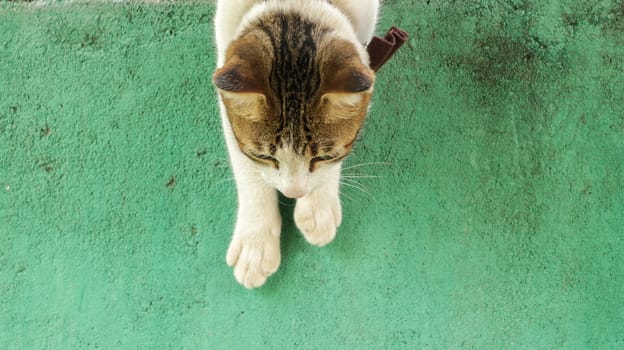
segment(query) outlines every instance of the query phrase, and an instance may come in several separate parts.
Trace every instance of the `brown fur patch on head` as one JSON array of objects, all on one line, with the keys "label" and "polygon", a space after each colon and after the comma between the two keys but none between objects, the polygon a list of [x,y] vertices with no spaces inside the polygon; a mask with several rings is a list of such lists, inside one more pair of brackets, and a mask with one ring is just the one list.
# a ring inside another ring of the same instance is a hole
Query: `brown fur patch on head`
[{"label": "brown fur patch on head", "polygon": [[354,44],[342,39],[330,36],[331,31],[307,21],[297,14],[274,14],[258,20],[238,39],[232,42],[227,52],[225,65],[216,71],[213,80],[220,93],[241,151],[253,159],[270,163],[276,148],[286,148],[309,160],[311,172],[320,163],[341,160],[351,149],[366,116],[374,82],[374,73],[362,63]]},{"label": "brown fur patch on head", "polygon": [[352,43],[339,39],[334,39],[325,43],[320,49],[324,56],[323,63],[323,73],[325,78],[322,85],[322,94],[319,108],[320,114],[325,123],[332,125],[327,129],[332,130],[332,137],[338,146],[342,146],[345,153],[350,151],[367,114],[372,92],[372,88],[375,79],[374,72],[362,63],[356,50]]},{"label": "brown fur patch on head", "polygon": [[219,90],[235,135],[241,149],[247,155],[258,155],[265,151],[263,145],[268,144],[274,138],[269,127],[267,117],[270,113],[270,108],[266,97],[270,95],[267,83],[268,72],[272,58],[268,37],[260,31],[256,30],[248,32],[230,45],[226,53],[226,62],[223,67],[217,69],[213,76],[213,82]]}]

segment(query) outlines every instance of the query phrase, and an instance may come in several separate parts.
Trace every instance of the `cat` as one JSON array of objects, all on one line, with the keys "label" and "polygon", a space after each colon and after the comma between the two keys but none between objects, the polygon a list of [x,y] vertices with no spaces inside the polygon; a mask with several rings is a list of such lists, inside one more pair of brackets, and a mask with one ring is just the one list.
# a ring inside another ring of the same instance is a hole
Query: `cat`
[{"label": "cat", "polygon": [[373,37],[380,3],[376,0],[218,0],[215,18],[215,31],[218,54],[217,67],[212,80],[217,89],[224,134],[238,193],[238,211],[233,236],[226,255],[226,263],[233,268],[236,280],[247,288],[260,287],[278,268],[281,260],[280,245],[281,222],[277,191],[290,198],[296,198],[294,217],[296,225],[308,242],[322,247],[333,240],[342,217],[339,189],[341,164],[352,148],[367,115],[376,74],[369,68],[369,58],[364,45]]}]

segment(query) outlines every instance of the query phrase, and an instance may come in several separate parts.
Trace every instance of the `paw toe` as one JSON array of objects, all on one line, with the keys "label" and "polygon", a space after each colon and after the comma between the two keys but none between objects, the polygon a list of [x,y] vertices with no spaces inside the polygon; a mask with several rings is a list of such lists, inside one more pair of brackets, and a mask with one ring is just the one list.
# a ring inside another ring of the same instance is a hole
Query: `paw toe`
[{"label": "paw toe", "polygon": [[281,255],[279,251],[279,246],[275,247],[276,246],[268,246],[265,250],[261,265],[262,269],[266,276],[268,276],[276,272],[280,264],[281,259]]},{"label": "paw toe", "polygon": [[239,256],[241,252],[242,246],[239,240],[235,237],[230,244],[230,245],[227,251],[226,258],[226,262],[228,266],[233,267],[235,266],[238,260]]}]

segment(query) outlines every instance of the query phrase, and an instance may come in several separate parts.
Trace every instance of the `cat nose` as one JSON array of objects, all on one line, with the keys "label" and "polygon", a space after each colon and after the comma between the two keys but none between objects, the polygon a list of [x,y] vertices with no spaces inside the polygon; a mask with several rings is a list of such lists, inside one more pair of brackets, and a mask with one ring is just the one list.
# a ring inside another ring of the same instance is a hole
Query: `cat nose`
[{"label": "cat nose", "polygon": [[282,193],[285,196],[289,198],[300,198],[304,196],[307,192],[308,182],[308,176],[304,168],[300,166],[288,169],[285,169],[285,173],[281,177],[281,183],[279,187]]},{"label": "cat nose", "polygon": [[296,199],[301,198],[306,195],[306,190],[303,188],[290,187],[292,188],[288,188],[281,191],[283,195],[287,197],[287,198],[291,198]]}]

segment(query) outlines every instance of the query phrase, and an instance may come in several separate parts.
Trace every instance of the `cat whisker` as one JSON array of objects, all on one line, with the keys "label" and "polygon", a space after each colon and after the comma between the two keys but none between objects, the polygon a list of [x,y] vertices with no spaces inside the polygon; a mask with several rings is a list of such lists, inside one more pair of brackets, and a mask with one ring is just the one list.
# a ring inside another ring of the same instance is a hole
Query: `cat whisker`
[{"label": "cat whisker", "polygon": [[[251,171],[243,174],[247,174],[250,176],[243,177],[239,177],[240,181],[241,180],[247,181],[255,183],[259,183],[262,181],[256,176],[252,176],[254,175],[258,175],[254,172]],[[210,187],[211,188],[215,187],[222,184],[232,182],[236,180],[236,177],[232,176],[218,181],[212,184]]]},{"label": "cat whisker", "polygon": [[233,177],[228,177],[230,178],[223,179],[216,182],[212,184],[211,184],[210,188],[214,187],[221,184],[234,181],[236,179]]},{"label": "cat whisker", "polygon": [[371,175],[363,174],[343,174],[342,173],[341,178],[353,179],[358,178],[381,178],[382,176]]},{"label": "cat whisker", "polygon": [[[374,198],[366,188],[362,185],[354,180],[350,180],[348,181],[340,181],[340,184],[351,188],[354,188],[364,193],[370,197],[370,198],[374,199]],[[343,180],[347,180],[349,179],[345,179]]]},{"label": "cat whisker", "polygon": [[228,162],[228,164],[220,164],[213,167],[216,169],[227,169],[231,168],[231,166]]},{"label": "cat whisker", "polygon": [[352,197],[341,191],[339,193],[340,197],[343,197],[351,201],[351,202],[355,202],[354,201],[353,197]]},{"label": "cat whisker", "polygon": [[394,165],[394,163],[386,162],[370,162],[366,163],[363,163],[357,164],[342,168],[343,171],[346,170],[357,168],[365,166],[376,165],[385,165],[390,166]]},{"label": "cat whisker", "polygon": [[231,168],[231,163],[229,159],[225,158],[213,158],[212,161],[213,161],[215,165],[213,167],[217,169],[226,168]]},{"label": "cat whisker", "polygon": [[345,180],[340,182],[343,183],[348,183],[360,186],[362,188],[368,190],[362,183],[356,180],[347,178],[343,178],[340,180]]}]

